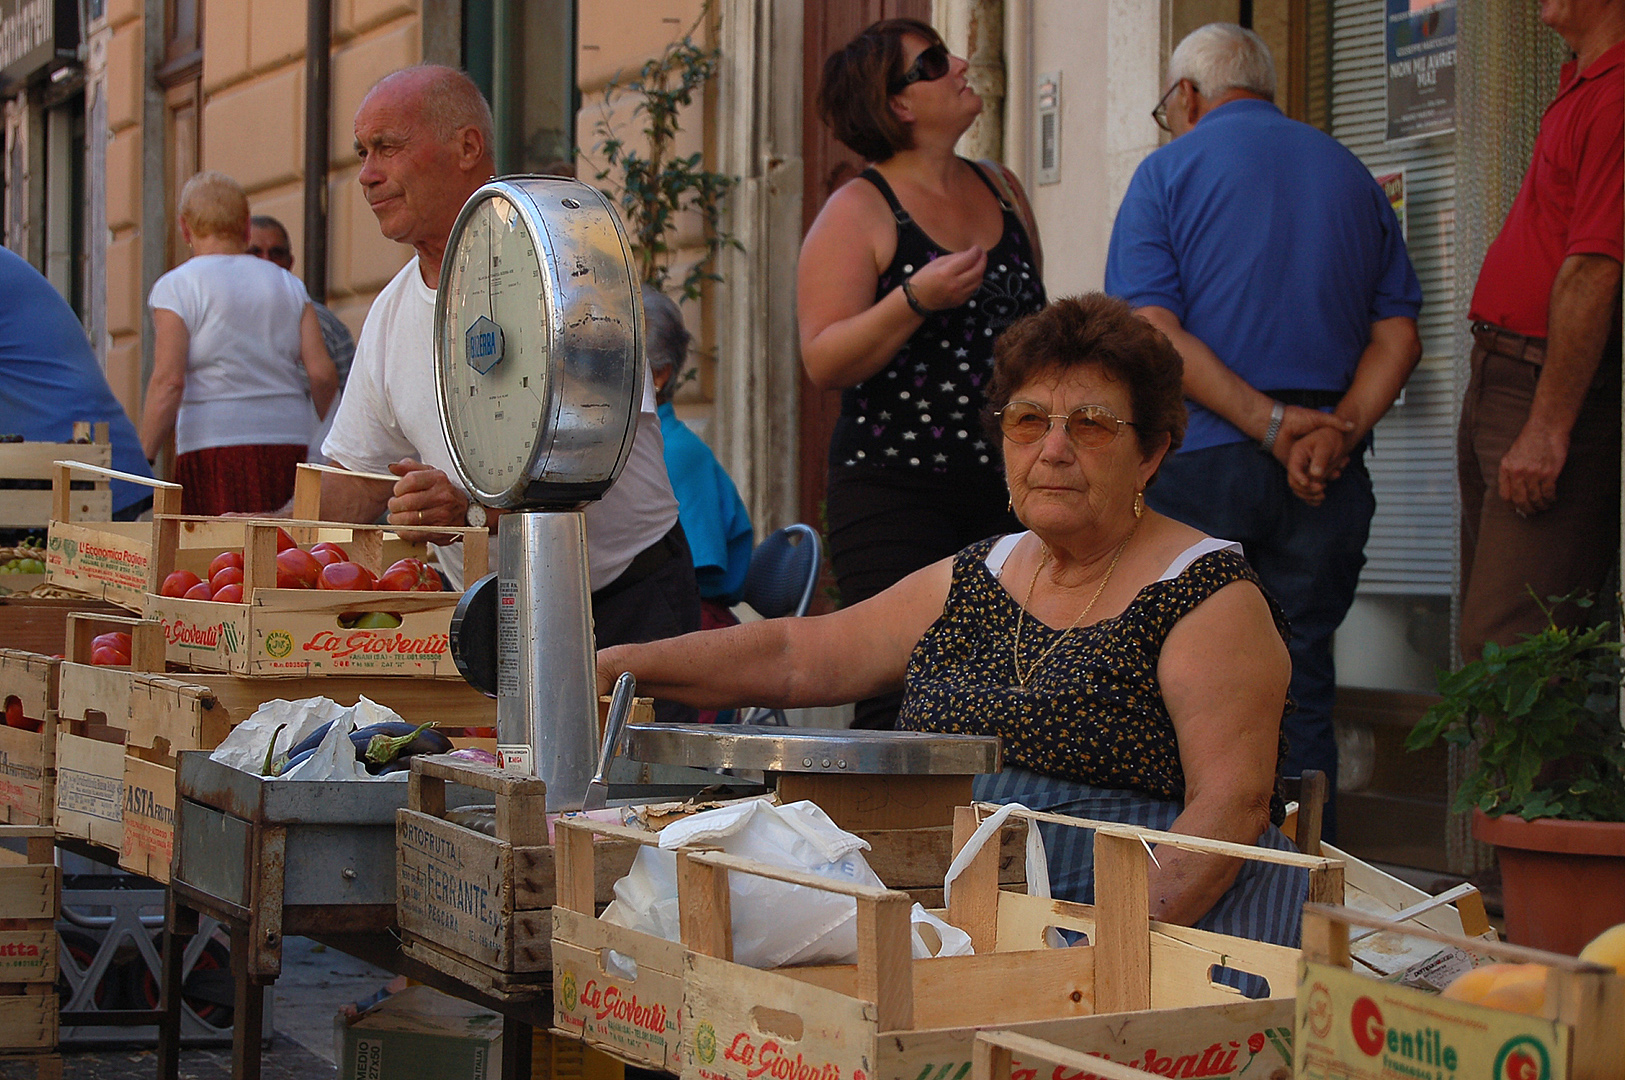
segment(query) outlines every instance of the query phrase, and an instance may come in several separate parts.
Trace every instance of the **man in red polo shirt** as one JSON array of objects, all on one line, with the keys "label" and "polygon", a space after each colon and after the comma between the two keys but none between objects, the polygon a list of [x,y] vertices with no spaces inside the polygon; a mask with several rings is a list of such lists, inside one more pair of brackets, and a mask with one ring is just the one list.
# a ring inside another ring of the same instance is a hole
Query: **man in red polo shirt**
[{"label": "man in red polo shirt", "polygon": [[[1506,645],[1544,626],[1547,597],[1597,592],[1618,560],[1620,480],[1620,298],[1622,243],[1622,139],[1625,128],[1625,0],[1541,0],[1540,18],[1563,38],[1576,55],[1562,70],[1560,90],[1543,117],[1530,167],[1499,235],[1486,253],[1470,309],[1475,343],[1458,439],[1458,465],[1463,504],[1461,652],[1466,660],[1478,658],[1488,640]],[[1558,619],[1573,622],[1580,610],[1568,604],[1556,611]]]}]

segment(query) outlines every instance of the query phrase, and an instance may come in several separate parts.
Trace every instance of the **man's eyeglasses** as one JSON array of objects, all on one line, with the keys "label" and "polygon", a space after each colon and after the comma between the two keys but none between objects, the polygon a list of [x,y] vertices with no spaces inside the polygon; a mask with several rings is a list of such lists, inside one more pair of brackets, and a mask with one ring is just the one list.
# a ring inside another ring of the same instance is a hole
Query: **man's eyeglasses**
[{"label": "man's eyeglasses", "polygon": [[291,258],[291,250],[285,246],[274,246],[267,248],[261,248],[256,245],[249,245],[245,253],[258,257],[276,261]]},{"label": "man's eyeglasses", "polygon": [[945,45],[937,44],[928,47],[916,56],[913,62],[904,72],[900,80],[893,82],[888,89],[889,94],[898,94],[914,83],[935,81],[947,75],[950,69],[950,55]]},{"label": "man's eyeglasses", "polygon": [[1111,443],[1119,434],[1123,426],[1138,427],[1132,422],[1121,419],[1102,405],[1084,405],[1066,414],[1049,414],[1034,402],[1012,401],[997,413],[1003,435],[1011,441],[1020,444],[1033,444],[1046,437],[1056,419],[1064,420],[1069,438],[1079,447],[1093,449],[1101,448]]},{"label": "man's eyeglasses", "polygon": [[[1183,79],[1175,81],[1168,89],[1151,112],[1151,117],[1162,131],[1172,134],[1172,130],[1167,113],[1169,100],[1182,83],[1190,81]],[[1196,91],[1195,83],[1191,83],[1192,90]]]}]

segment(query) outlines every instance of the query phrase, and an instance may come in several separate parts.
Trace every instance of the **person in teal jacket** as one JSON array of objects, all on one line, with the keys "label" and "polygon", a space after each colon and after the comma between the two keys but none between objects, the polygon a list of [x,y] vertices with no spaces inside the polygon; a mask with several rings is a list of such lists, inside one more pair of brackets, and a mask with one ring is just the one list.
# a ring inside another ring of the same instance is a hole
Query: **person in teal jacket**
[{"label": "person in teal jacket", "polygon": [[646,352],[657,391],[657,400],[667,471],[679,504],[679,518],[691,548],[702,602],[702,621],[706,627],[736,623],[727,609],[741,599],[753,547],[753,532],[749,514],[734,484],[709,447],[677,417],[671,403],[691,338],[676,304],[652,285],[643,286]]}]

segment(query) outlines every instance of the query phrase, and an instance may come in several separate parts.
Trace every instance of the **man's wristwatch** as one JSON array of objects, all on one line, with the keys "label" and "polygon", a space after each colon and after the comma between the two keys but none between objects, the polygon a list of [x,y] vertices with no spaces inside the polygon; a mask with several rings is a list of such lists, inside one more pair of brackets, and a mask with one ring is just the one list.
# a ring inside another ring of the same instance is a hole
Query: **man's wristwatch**
[{"label": "man's wristwatch", "polygon": [[1277,400],[1273,405],[1269,424],[1266,432],[1259,445],[1265,452],[1272,452],[1284,419],[1285,406]]},{"label": "man's wristwatch", "polygon": [[465,518],[469,527],[486,528],[488,516],[484,505],[470,498],[468,503]]}]

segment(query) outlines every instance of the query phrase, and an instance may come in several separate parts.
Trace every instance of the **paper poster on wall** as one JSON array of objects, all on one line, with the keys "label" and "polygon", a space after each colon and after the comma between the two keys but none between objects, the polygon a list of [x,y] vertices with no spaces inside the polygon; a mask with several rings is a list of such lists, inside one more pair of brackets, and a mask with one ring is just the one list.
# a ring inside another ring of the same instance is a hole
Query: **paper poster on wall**
[{"label": "paper poster on wall", "polygon": [[1457,0],[1386,0],[1385,37],[1386,83],[1386,140],[1391,141],[1451,133],[1455,126],[1455,67],[1457,43]]},{"label": "paper poster on wall", "polygon": [[1406,210],[1406,171],[1402,168],[1397,170],[1373,171],[1374,178],[1382,189],[1394,211],[1400,226],[1401,236],[1408,244],[1408,222]]}]

